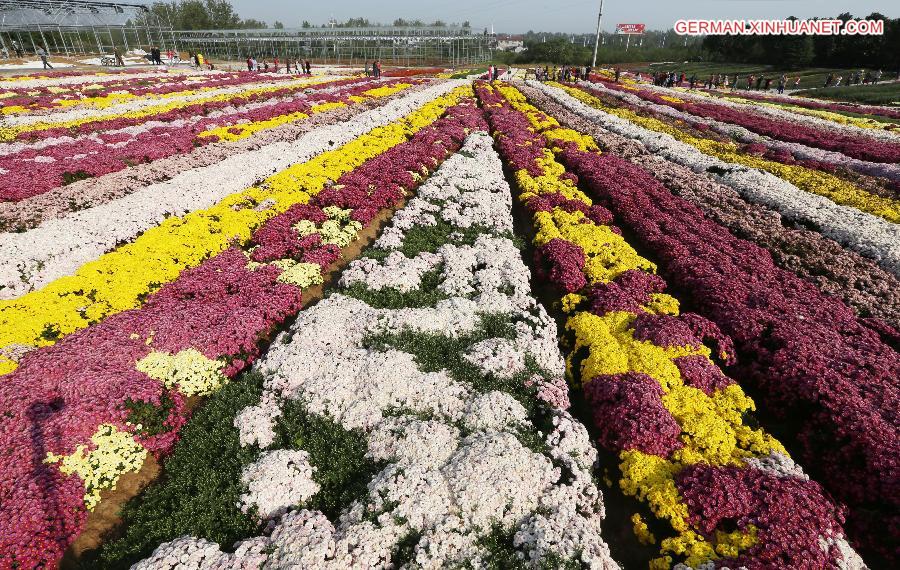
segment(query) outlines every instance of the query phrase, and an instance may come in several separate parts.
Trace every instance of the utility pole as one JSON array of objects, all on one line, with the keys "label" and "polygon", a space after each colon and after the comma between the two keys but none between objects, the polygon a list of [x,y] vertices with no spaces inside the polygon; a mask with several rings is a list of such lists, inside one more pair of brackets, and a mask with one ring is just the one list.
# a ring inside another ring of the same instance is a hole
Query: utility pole
[{"label": "utility pole", "polygon": [[593,54],[592,67],[596,67],[596,63],[601,31],[602,14],[603,4],[603,0],[600,0],[600,6],[599,10],[597,28],[594,50]]}]

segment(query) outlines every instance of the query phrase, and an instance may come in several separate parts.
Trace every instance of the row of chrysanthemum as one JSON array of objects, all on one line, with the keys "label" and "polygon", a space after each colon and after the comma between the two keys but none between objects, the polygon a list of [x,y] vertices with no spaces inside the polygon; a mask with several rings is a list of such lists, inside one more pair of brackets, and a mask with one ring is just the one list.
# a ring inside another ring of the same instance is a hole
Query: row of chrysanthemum
[{"label": "row of chrysanthemum", "polygon": [[[310,568],[494,566],[548,567],[577,562],[596,568],[615,568],[600,534],[604,506],[591,474],[596,456],[585,428],[564,410],[568,405],[555,324],[531,296],[528,270],[512,240],[511,194],[489,136],[478,132],[423,185],[378,241],[343,273],[338,289],[305,312],[257,365],[262,385],[247,402],[216,406],[234,411],[217,419],[227,435],[228,457],[195,453],[208,438],[204,421],[174,450],[178,470],[130,506],[126,537],[103,548],[103,562],[115,565],[155,551],[136,568],[152,568],[174,557],[194,565],[291,566]],[[202,488],[220,519],[242,521],[240,535],[208,519],[184,524],[196,505],[180,482],[223,471]],[[159,509],[164,500],[175,509]],[[147,536],[148,528],[165,529]]]},{"label": "row of chrysanthemum", "polygon": [[[900,206],[893,186],[900,177],[900,171],[892,163],[881,167],[871,162],[875,170],[863,169],[869,172],[876,172],[890,177],[884,179],[856,174],[854,182],[828,170],[837,167],[859,168],[858,164],[844,164],[832,157],[823,156],[810,160],[796,161],[787,149],[783,150],[764,142],[745,144],[735,143],[731,137],[739,134],[726,127],[717,129],[719,133],[727,133],[724,140],[718,140],[712,136],[686,132],[680,119],[673,119],[655,110],[665,106],[660,103],[674,104],[655,94],[643,94],[644,99],[622,94],[623,101],[613,105],[603,104],[594,88],[582,86],[576,89],[566,88],[571,95],[592,106],[601,106],[603,110],[646,128],[671,135],[678,140],[694,147],[711,156],[733,163],[769,172],[808,192],[826,197],[838,204],[850,206],[895,223],[900,221]],[[860,181],[870,184],[876,192],[864,188]],[[617,93],[606,88],[606,94]],[[687,124],[698,124],[688,118]],[[863,146],[876,145],[875,140]]]},{"label": "row of chrysanthemum", "polygon": [[301,291],[322,282],[324,269],[340,258],[341,252],[379,212],[397,203],[420,175],[459,147],[467,129],[480,125],[474,105],[464,102],[465,87],[447,93],[431,92],[427,103],[394,123],[376,129],[284,176],[269,179],[267,190],[253,189],[230,200],[223,209],[246,216],[239,231],[244,238],[226,243],[185,267],[158,267],[172,273],[163,280],[172,281],[157,291],[145,289],[125,312],[118,312],[52,346],[28,352],[21,360],[19,369],[4,377],[0,391],[6,413],[0,446],[13,460],[4,463],[0,484],[3,494],[0,553],[24,568],[57,561],[105,490],[114,487],[122,473],[139,469],[148,451],[160,456],[170,450],[185,419],[185,397],[211,393],[257,358],[275,328],[301,308]]},{"label": "row of chrysanthemum", "polygon": [[40,194],[79,179],[99,176],[124,169],[130,166],[192,151],[194,148],[218,141],[237,141],[264,130],[305,119],[311,115],[373,97],[386,97],[407,88],[412,84],[395,81],[374,85],[358,80],[343,82],[336,91],[328,82],[306,89],[307,93],[271,99],[263,104],[256,102],[209,115],[202,115],[186,120],[162,121],[158,118],[139,126],[92,133],[74,138],[51,139],[55,144],[18,144],[20,150],[0,157],[0,167],[5,173],[0,182],[0,201],[16,201]]},{"label": "row of chrysanthemum", "polygon": [[616,157],[569,150],[561,155],[568,168],[633,232],[640,245],[655,255],[668,280],[688,295],[693,307],[736,340],[738,363],[729,369],[758,393],[767,416],[781,422],[792,415],[803,418],[803,424],[792,427],[780,423],[781,428],[791,440],[804,463],[828,491],[849,507],[847,531],[854,543],[892,559],[897,554],[881,540],[883,521],[897,521],[893,443],[898,435],[894,420],[900,397],[893,379],[900,371],[900,357],[892,347],[898,336],[895,328],[860,318],[840,301],[822,294],[815,286],[776,266],[770,254],[705,218],[701,210],[674,195],[648,172]]},{"label": "row of chrysanthemum", "polygon": [[894,327],[900,326],[900,281],[892,274],[879,267],[876,263],[814,231],[794,228],[772,209],[743,200],[735,190],[713,179],[706,172],[697,172],[655,154],[636,141],[614,133],[565,106],[541,89],[523,84],[520,88],[532,103],[553,116],[564,126],[591,136],[603,150],[613,153],[644,169],[672,191],[703,209],[705,214],[737,235],[767,249],[780,267],[795,273],[819,287],[824,293],[838,297],[864,317],[882,321]]},{"label": "row of chrysanthemum", "polygon": [[[566,295],[560,300],[568,317],[569,369],[573,382],[581,386],[591,409],[601,445],[620,456],[620,488],[645,502],[656,519],[649,524],[664,533],[657,538],[638,513],[633,520],[638,537],[650,543],[660,540],[661,554],[653,566],[669,567],[675,557],[694,567],[723,557],[736,566],[776,551],[781,560],[811,561],[836,567],[845,561],[841,554],[821,549],[820,540],[843,542],[840,508],[830,502],[817,484],[808,481],[789,459],[781,444],[768,434],[744,423],[755,404],[714,362],[734,362],[732,343],[710,321],[691,313],[679,315],[679,302],[663,292],[667,283],[655,274],[656,266],[634,250],[611,224],[612,214],[579,191],[575,177],[557,161],[551,148],[568,156],[601,158],[591,138],[560,128],[555,120],[529,105],[514,87],[478,88],[502,153],[514,169],[523,205],[534,216],[536,259],[541,273]],[[786,497],[794,501],[797,517],[783,509]],[[622,183],[634,173],[617,162]],[[722,521],[733,517],[739,521],[737,529],[725,528]]]}]

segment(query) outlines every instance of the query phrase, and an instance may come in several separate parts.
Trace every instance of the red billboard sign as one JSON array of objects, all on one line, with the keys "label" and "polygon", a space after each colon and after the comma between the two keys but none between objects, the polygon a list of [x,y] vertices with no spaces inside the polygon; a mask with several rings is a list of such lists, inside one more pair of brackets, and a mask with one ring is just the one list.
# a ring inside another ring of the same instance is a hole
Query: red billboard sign
[{"label": "red billboard sign", "polygon": [[645,24],[617,24],[615,31],[616,34],[643,34],[645,30]]}]

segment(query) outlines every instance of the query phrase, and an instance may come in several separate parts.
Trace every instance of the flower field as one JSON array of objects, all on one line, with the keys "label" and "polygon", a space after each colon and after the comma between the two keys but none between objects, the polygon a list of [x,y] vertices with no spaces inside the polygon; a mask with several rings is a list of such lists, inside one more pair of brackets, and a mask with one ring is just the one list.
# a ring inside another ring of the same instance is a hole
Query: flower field
[{"label": "flower field", "polygon": [[385,78],[236,72],[138,71],[0,78],[0,550],[0,568],[445,568],[858,569],[896,566],[900,533],[900,133],[893,109],[754,95],[666,89],[638,83],[451,80],[427,69],[390,71]]}]

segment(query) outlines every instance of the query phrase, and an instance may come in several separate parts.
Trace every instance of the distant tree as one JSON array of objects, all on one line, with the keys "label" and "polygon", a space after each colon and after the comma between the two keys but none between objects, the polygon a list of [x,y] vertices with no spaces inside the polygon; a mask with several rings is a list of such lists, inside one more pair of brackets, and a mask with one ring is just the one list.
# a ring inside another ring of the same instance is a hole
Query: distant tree
[{"label": "distant tree", "polygon": [[241,28],[248,29],[264,29],[268,28],[268,24],[266,22],[253,19],[247,19],[241,21]]},{"label": "distant tree", "polygon": [[[703,48],[710,60],[742,63],[754,63],[780,65],[796,68],[811,65],[822,67],[855,67],[893,69],[900,67],[900,18],[889,19],[878,12],[865,17],[871,20],[884,20],[884,34],[879,36],[818,35],[813,37],[793,36],[708,36],[703,39]],[[835,18],[845,22],[855,17],[846,11]]]},{"label": "distant tree", "polygon": [[398,18],[393,21],[393,26],[398,27],[407,27],[410,25],[408,21],[403,18]]},{"label": "distant tree", "polygon": [[199,0],[184,0],[178,6],[177,19],[177,23],[172,22],[177,28],[186,30],[201,29],[209,29],[213,28],[212,21],[204,3]]},{"label": "distant tree", "polygon": [[273,25],[273,28],[276,29],[284,29],[284,24],[281,22],[276,20]]},{"label": "distant tree", "polygon": [[466,20],[460,25],[464,28],[471,28],[471,24],[469,20]]},{"label": "distant tree", "polygon": [[301,26],[302,28],[307,29],[313,27],[311,23],[309,21],[305,20],[303,20]]},{"label": "distant tree", "polygon": [[356,18],[351,18],[343,22],[338,23],[336,27],[346,28],[351,27],[369,27],[372,25],[367,18],[358,17]]},{"label": "distant tree", "polygon": [[783,61],[788,69],[798,69],[809,66],[812,62],[814,58],[814,46],[812,37],[807,35],[801,36],[789,36],[785,37],[783,56]]},{"label": "distant tree", "polygon": [[431,26],[436,27],[446,27],[446,23],[439,19],[434,21],[431,25]]},{"label": "distant tree", "polygon": [[163,22],[170,23],[173,28],[183,30],[212,29],[266,28],[268,24],[253,19],[241,20],[228,0],[172,0],[168,2],[154,2],[150,7],[151,17],[157,18]]}]

